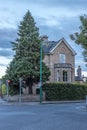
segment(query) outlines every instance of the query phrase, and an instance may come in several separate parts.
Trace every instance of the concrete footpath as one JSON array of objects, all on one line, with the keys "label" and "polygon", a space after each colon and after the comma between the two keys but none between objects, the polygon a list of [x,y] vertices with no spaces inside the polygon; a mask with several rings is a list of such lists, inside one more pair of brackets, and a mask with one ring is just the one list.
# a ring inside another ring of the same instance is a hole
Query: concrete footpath
[{"label": "concrete footpath", "polygon": [[7,105],[8,103],[9,102],[5,101],[0,97],[0,105]]},{"label": "concrete footpath", "polygon": [[43,101],[40,103],[41,102],[36,102],[32,101],[34,102],[26,101],[28,102],[24,101],[26,102],[22,101],[21,102],[19,101],[15,102],[17,101],[14,102],[11,102],[4,100],[1,98],[0,99],[0,105],[15,105],[19,104],[24,105],[33,105],[46,104],[62,104],[75,103],[86,103],[86,100],[80,100],[66,101]]}]

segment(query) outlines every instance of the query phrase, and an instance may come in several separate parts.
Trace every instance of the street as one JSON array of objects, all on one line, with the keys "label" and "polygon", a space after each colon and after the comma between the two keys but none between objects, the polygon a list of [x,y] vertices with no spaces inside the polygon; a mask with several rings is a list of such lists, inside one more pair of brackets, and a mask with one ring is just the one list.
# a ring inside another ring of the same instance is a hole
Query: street
[{"label": "street", "polygon": [[34,104],[12,104],[11,106],[11,103],[5,104],[1,102],[0,105],[0,130],[87,130],[87,111],[85,108],[85,103],[76,103],[58,104],[38,104],[40,103]]}]

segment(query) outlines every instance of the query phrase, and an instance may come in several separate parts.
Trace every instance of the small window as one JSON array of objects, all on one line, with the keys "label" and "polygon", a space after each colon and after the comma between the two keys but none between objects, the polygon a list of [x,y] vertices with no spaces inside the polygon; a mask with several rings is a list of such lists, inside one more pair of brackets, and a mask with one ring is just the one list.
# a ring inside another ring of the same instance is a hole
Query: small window
[{"label": "small window", "polygon": [[60,63],[65,63],[65,54],[61,53],[60,56]]}]

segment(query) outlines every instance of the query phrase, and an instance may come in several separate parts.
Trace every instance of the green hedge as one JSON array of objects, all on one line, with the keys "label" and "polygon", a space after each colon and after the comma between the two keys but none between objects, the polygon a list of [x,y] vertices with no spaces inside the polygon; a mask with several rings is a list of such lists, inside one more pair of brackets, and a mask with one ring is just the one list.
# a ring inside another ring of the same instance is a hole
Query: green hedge
[{"label": "green hedge", "polygon": [[87,85],[77,84],[62,83],[48,83],[43,85],[43,90],[45,91],[46,95],[46,100],[52,100],[50,101],[56,100],[54,101],[61,100],[81,100],[85,99],[85,97],[87,94]]},{"label": "green hedge", "polygon": [[6,93],[6,85],[4,84],[2,84],[1,88],[2,86],[2,94],[5,95]]}]

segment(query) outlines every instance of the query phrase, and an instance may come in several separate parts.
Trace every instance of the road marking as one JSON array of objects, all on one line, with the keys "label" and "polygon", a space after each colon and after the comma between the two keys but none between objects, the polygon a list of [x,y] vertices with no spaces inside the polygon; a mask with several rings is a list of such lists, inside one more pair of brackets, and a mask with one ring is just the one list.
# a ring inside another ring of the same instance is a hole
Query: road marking
[{"label": "road marking", "polygon": [[11,111],[13,112],[2,112],[4,113],[0,112],[0,115],[36,115],[36,113],[30,112],[23,112],[25,111],[21,112],[23,111],[19,112]]}]

